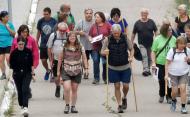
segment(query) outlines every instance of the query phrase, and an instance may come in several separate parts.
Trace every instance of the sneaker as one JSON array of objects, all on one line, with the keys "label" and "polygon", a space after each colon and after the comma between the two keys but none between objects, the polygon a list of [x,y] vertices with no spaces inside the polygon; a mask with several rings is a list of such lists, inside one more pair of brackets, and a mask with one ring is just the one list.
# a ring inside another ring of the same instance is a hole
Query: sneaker
[{"label": "sneaker", "polygon": [[28,114],[28,109],[29,108],[25,107],[24,106],[22,114],[24,117],[28,117],[29,113]]},{"label": "sneaker", "polygon": [[71,106],[67,105],[65,107],[64,113],[67,114],[69,113],[70,107]]},{"label": "sneaker", "polygon": [[150,74],[146,71],[144,71],[143,73],[142,71],[142,75],[146,77],[147,76]]},{"label": "sneaker", "polygon": [[122,100],[122,107],[123,109],[127,109],[127,100],[128,99],[124,98]]},{"label": "sneaker", "polygon": [[124,113],[122,106],[123,105],[119,105],[118,109],[118,113]]},{"label": "sneaker", "polygon": [[159,103],[163,103],[164,99],[164,97],[160,97],[159,99]]},{"label": "sneaker", "polygon": [[170,110],[173,112],[176,110],[176,102],[174,101],[171,102]]},{"label": "sneaker", "polygon": [[187,109],[184,107],[181,108],[181,113],[183,114],[187,114]]},{"label": "sneaker", "polygon": [[55,97],[60,98],[60,86],[56,86]]},{"label": "sneaker", "polygon": [[6,79],[6,74],[4,72],[0,78],[0,80],[2,80]]},{"label": "sneaker", "polygon": [[49,79],[50,71],[48,72],[46,72],[44,78],[44,80],[48,80]]},{"label": "sneaker", "polygon": [[99,82],[98,80],[95,80],[91,83],[93,84],[97,84],[98,86]]},{"label": "sneaker", "polygon": [[71,106],[71,113],[78,113],[78,112],[75,106]]}]

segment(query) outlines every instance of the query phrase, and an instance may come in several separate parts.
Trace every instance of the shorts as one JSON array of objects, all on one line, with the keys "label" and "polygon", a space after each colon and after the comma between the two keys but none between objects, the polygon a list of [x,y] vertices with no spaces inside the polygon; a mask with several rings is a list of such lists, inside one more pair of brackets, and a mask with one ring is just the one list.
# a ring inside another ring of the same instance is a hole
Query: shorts
[{"label": "shorts", "polygon": [[85,50],[87,60],[91,59],[90,58],[90,54],[92,54],[92,50]]},{"label": "shorts", "polygon": [[40,48],[40,59],[48,59],[48,49],[46,48]]},{"label": "shorts", "polygon": [[128,83],[126,84],[130,83],[131,77],[131,69],[129,68],[125,70],[121,71],[113,70],[109,68],[108,74],[109,76],[109,82],[112,83],[119,83],[117,82]]},{"label": "shorts", "polygon": [[171,79],[172,88],[173,87],[177,87],[182,84],[187,84],[188,82],[188,74],[187,74],[180,76],[176,76],[169,74],[169,76]]},{"label": "shorts", "polygon": [[65,71],[63,69],[62,76],[62,80],[64,81],[71,80],[73,82],[80,84],[81,82],[82,76],[81,72],[79,75],[75,76],[71,76],[67,75]]},{"label": "shorts", "polygon": [[11,46],[7,46],[9,47],[0,47],[0,54],[9,54],[11,49]]}]

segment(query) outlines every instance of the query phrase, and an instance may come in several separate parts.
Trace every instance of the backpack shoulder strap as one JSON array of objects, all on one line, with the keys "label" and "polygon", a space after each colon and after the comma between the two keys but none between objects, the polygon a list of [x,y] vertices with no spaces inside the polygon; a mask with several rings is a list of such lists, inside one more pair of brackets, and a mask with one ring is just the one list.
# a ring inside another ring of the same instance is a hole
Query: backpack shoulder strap
[{"label": "backpack shoulder strap", "polygon": [[54,35],[53,41],[52,44],[52,48],[54,45],[54,43],[57,38],[57,32],[55,30]]},{"label": "backpack shoulder strap", "polygon": [[187,52],[187,48],[185,46],[184,51],[185,55],[188,56]]},{"label": "backpack shoulder strap", "polygon": [[173,51],[173,55],[172,59],[174,59],[176,52],[176,48],[174,46]]}]

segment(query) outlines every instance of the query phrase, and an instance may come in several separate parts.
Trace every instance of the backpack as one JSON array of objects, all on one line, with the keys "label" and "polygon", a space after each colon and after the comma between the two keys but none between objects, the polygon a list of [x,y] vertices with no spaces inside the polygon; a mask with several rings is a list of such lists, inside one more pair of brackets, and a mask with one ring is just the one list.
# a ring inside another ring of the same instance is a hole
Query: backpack
[{"label": "backpack", "polygon": [[82,73],[82,59],[81,61],[82,57],[82,51],[81,47],[79,51],[74,50],[76,51],[73,51],[67,48],[65,48],[63,49],[64,55],[64,60],[63,64],[64,70],[65,71],[67,75],[72,76],[76,76]]},{"label": "backpack", "polygon": [[[187,56],[186,57],[188,56],[187,51],[187,47],[186,49],[185,47],[183,52],[176,52],[176,48],[173,48],[173,52],[174,52],[172,59],[173,60],[174,60],[175,54],[178,53],[183,53]],[[190,65],[190,62],[187,62],[188,65]]]},{"label": "backpack", "polygon": [[[65,42],[63,41],[67,39],[58,39],[57,36],[57,32],[55,30],[54,35],[54,37],[52,43],[52,47],[53,47],[56,40],[62,40],[62,44]],[[66,38],[68,34],[67,33],[66,31]]]}]

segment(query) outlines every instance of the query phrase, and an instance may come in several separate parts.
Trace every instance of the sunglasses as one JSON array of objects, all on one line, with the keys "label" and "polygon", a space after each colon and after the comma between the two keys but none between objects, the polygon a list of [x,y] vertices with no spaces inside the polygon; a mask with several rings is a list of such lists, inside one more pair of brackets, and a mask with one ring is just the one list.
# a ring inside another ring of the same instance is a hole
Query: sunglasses
[{"label": "sunglasses", "polygon": [[63,33],[68,31],[66,30],[68,29],[62,30],[64,29],[59,29],[59,31]]}]

